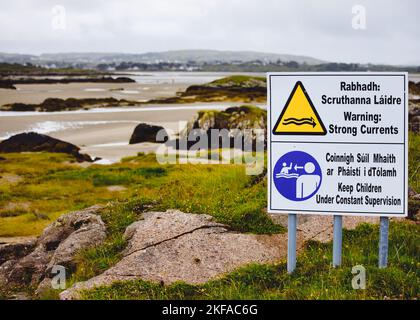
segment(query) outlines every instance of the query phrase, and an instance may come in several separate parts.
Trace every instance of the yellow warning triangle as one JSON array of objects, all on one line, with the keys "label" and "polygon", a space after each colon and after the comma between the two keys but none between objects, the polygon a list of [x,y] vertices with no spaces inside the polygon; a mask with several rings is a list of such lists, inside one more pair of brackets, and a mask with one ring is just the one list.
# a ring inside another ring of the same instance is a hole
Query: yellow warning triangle
[{"label": "yellow warning triangle", "polygon": [[272,131],[274,135],[326,135],[326,129],[302,83],[299,80],[295,85]]}]

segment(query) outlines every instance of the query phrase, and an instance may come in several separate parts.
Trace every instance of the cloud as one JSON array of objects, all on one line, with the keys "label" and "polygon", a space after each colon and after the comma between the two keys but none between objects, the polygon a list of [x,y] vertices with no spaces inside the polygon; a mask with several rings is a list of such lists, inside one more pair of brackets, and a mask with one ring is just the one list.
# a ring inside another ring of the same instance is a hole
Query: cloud
[{"label": "cloud", "polygon": [[[384,0],[340,0],[311,1],[307,0],[240,0],[129,0],[87,1],[83,0],[63,1],[44,1],[14,0],[0,4],[0,51],[25,53],[90,51],[121,52],[140,52],[185,49],[249,50],[307,55],[331,61],[388,63],[395,64],[420,63],[420,30],[417,14],[420,10],[420,2],[413,0],[400,1]],[[366,7],[366,30],[356,30],[352,28],[352,6],[360,4]],[[58,4],[66,8],[66,29],[57,31],[51,27],[53,16],[52,8]]]}]

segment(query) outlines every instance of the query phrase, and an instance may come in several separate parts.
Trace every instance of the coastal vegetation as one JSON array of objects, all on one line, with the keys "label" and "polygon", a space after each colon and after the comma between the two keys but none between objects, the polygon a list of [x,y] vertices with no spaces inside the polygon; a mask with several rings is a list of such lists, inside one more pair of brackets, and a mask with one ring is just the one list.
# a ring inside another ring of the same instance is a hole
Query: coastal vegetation
[{"label": "coastal vegetation", "polygon": [[139,103],[135,101],[131,101],[124,99],[116,99],[112,97],[108,98],[86,98],[82,99],[72,98],[63,99],[57,98],[51,98],[45,99],[42,103],[38,104],[15,103],[3,105],[0,109],[2,111],[39,111],[44,112],[67,111],[84,109],[95,108],[101,108],[123,106],[134,106]]},{"label": "coastal vegetation", "polygon": [[[135,157],[126,158],[120,163],[105,166],[93,164],[83,169],[71,156],[59,154],[40,153],[10,154],[1,155],[0,177],[0,236],[19,236],[38,235],[42,229],[63,213],[96,204],[105,204],[111,201],[116,202],[130,201],[132,203],[153,203],[153,209],[159,210],[172,209],[179,209],[185,212],[210,214],[220,222],[225,223],[235,230],[246,232],[264,233],[277,232],[282,229],[271,221],[264,211],[266,200],[266,189],[264,180],[253,185],[254,176],[246,176],[245,165],[228,164],[224,165],[208,165],[194,164],[162,165],[158,164],[154,154],[140,154]],[[122,186],[116,192],[114,186]]]},{"label": "coastal vegetation", "polygon": [[11,76],[43,76],[47,75],[52,76],[67,76],[65,75],[77,76],[84,75],[82,76],[90,75],[94,75],[103,74],[102,72],[91,69],[86,69],[70,67],[60,68],[48,68],[33,64],[29,63],[22,64],[16,63],[0,63],[0,77]]},{"label": "coastal vegetation", "polygon": [[222,102],[226,101],[247,103],[251,102],[258,103],[266,103],[266,91],[267,91],[265,78],[252,76],[239,75],[237,76],[231,76],[216,80],[203,85],[193,85],[187,88],[184,92],[180,92],[176,97],[148,100],[149,104],[165,103],[172,104],[200,102]]}]

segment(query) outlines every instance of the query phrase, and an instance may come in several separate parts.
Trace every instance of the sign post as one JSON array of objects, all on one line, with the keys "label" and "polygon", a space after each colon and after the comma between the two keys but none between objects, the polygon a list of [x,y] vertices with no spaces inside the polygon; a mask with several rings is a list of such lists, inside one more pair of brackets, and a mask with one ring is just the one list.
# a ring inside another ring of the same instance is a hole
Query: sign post
[{"label": "sign post", "polygon": [[334,215],[333,236],[333,266],[336,267],[341,266],[342,258],[342,216],[340,215]]},{"label": "sign post", "polygon": [[296,253],[297,231],[297,215],[295,214],[289,214],[288,217],[288,247],[287,266],[287,270],[289,274],[294,272],[294,271],[296,267]]},{"label": "sign post", "polygon": [[387,263],[388,233],[388,218],[395,216],[403,217],[407,215],[408,197],[408,74],[403,72],[390,73],[376,72],[364,73],[271,73],[267,74],[268,100],[268,145],[267,149],[268,165],[268,213],[289,214],[288,223],[289,231],[288,272],[293,272],[296,265],[296,214],[325,214],[334,216],[333,266],[338,267],[342,262],[342,215],[381,216],[381,231],[379,255],[379,267],[385,267]]},{"label": "sign post", "polygon": [[380,228],[379,249],[379,258],[378,267],[381,268],[386,268],[387,266],[388,254],[388,239],[389,225],[389,221],[388,217],[380,217]]}]

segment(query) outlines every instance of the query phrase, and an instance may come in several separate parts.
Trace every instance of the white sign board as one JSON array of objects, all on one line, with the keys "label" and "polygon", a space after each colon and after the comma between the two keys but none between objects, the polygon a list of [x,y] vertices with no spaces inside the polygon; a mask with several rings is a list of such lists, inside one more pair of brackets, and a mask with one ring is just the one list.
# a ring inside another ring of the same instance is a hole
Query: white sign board
[{"label": "white sign board", "polygon": [[276,213],[324,214],[386,216],[407,216],[408,182],[408,77],[407,73],[370,73],[271,73],[267,75],[268,99],[268,212]]}]

